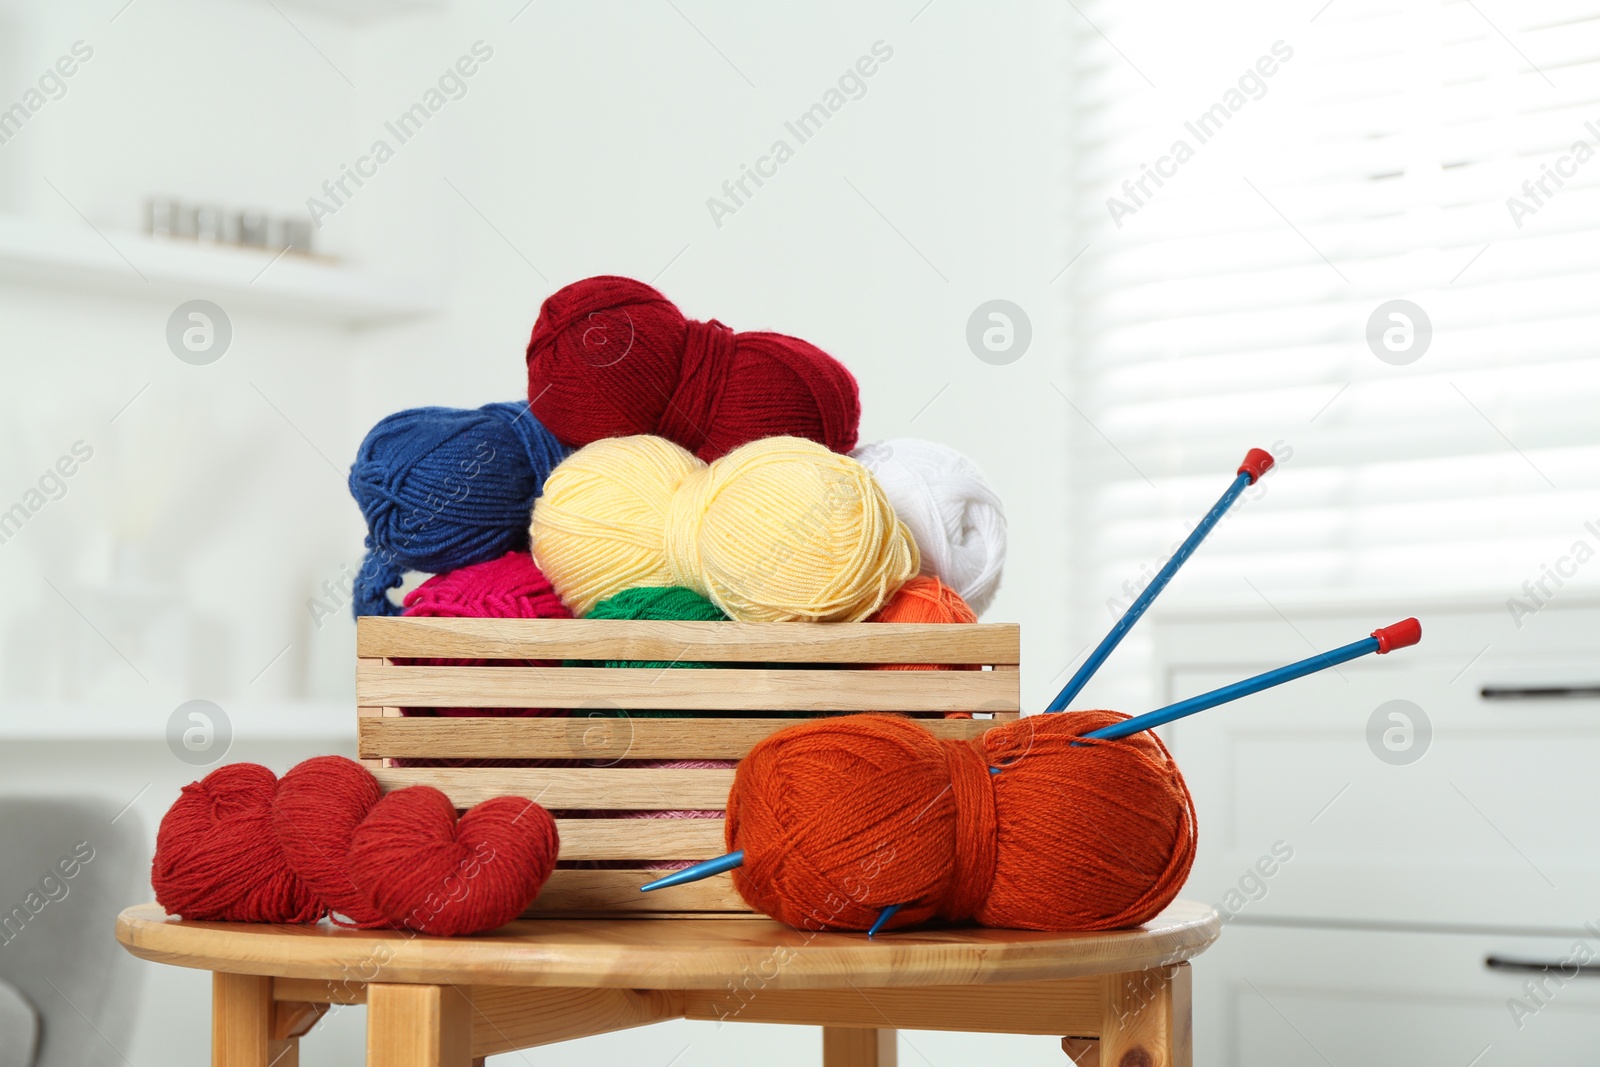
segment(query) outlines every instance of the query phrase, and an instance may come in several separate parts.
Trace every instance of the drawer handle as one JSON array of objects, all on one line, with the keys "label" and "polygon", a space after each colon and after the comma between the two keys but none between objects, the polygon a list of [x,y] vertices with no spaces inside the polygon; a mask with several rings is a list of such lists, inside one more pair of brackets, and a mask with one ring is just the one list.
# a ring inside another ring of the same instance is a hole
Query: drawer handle
[{"label": "drawer handle", "polygon": [[1600,685],[1584,685],[1529,687],[1500,686],[1486,685],[1480,691],[1480,696],[1486,700],[1563,699],[1589,698],[1600,697]]},{"label": "drawer handle", "polygon": [[1555,971],[1565,977],[1570,977],[1575,966],[1576,975],[1600,976],[1600,964],[1581,964],[1575,965],[1570,961],[1544,961],[1495,956],[1491,955],[1485,959],[1485,967],[1491,970],[1514,972],[1530,972],[1541,973]]}]

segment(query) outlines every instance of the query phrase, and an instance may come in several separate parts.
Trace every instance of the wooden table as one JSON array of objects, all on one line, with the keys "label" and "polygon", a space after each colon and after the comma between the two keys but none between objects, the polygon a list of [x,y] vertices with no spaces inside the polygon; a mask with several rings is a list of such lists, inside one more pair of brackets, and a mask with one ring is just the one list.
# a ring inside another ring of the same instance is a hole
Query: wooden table
[{"label": "wooden table", "polygon": [[213,1067],[297,1067],[297,1041],[332,1003],[368,1005],[368,1067],[469,1067],[489,1055],[678,1018],[822,1026],[825,1067],[893,1067],[896,1028],[1054,1035],[1077,1064],[1113,1067],[1188,1067],[1190,1061],[1189,960],[1217,938],[1220,921],[1210,906],[1180,901],[1138,930],[1066,934],[972,928],[879,935],[808,933],[763,919],[546,919],[516,922],[487,935],[444,938],[310,926],[249,925],[175,920],[153,904],[128,908],[117,919],[117,938],[133,954],[152,961],[213,971]]}]

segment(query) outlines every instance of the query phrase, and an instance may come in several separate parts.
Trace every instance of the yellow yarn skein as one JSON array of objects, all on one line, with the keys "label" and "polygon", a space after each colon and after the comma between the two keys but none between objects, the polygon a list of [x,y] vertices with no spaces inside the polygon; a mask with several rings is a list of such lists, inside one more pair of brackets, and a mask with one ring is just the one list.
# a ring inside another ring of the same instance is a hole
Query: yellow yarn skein
[{"label": "yellow yarn skein", "polygon": [[666,562],[664,539],[670,501],[684,478],[706,465],[680,446],[657,436],[638,435],[598,440],[574,452],[551,472],[531,514],[530,538],[534,559],[569,609],[579,616],[587,615],[596,603],[630,587],[673,585]]},{"label": "yellow yarn skein", "polygon": [[807,439],[775,436],[746,444],[687,476],[671,500],[665,543],[673,583],[686,585],[707,596],[732,619],[743,621],[857,621],[870,615],[920,569],[918,546],[869,470],[855,460]]}]

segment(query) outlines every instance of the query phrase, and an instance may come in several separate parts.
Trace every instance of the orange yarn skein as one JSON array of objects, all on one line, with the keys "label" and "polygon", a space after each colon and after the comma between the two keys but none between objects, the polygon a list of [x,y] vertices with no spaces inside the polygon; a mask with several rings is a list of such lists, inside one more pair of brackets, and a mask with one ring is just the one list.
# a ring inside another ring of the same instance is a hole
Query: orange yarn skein
[{"label": "orange yarn skein", "polygon": [[977,741],[940,740],[909,718],[871,714],[809,721],[765,738],[739,765],[727,807],[726,845],[744,852],[744,865],[732,873],[737,890],[750,905],[794,927],[813,930],[866,930],[887,905],[902,904],[890,928],[913,925],[935,917],[999,927],[1047,930],[1092,930],[1134,926],[1152,919],[1177,895],[1195,858],[1196,818],[1191,796],[1168,750],[1149,732],[1114,741],[1082,740],[1082,734],[1127,718],[1116,711],[1088,711],[1028,717],[990,730]]}]

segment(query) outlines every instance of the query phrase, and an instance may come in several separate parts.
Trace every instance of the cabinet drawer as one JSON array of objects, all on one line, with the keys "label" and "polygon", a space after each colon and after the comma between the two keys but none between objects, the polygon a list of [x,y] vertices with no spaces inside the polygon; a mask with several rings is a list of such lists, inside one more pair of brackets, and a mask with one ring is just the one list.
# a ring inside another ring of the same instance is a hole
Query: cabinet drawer
[{"label": "cabinet drawer", "polygon": [[[1400,658],[1362,660],[1198,715],[1167,727],[1166,734],[1194,794],[1200,818],[1200,852],[1185,894],[1243,915],[1577,930],[1600,897],[1600,791],[1593,787],[1600,764],[1600,697],[1484,699],[1482,691],[1600,682],[1600,658],[1505,659],[1486,655],[1471,666],[1403,663]],[[1236,679],[1260,667],[1179,668],[1170,673],[1168,698],[1180,698]],[[1382,707],[1376,736],[1369,736],[1369,723]]]},{"label": "cabinet drawer", "polygon": [[[1600,938],[1588,933],[1566,938],[1533,938],[1486,935],[1404,933],[1249,926],[1242,920],[1228,924],[1218,942],[1194,962],[1195,1062],[1198,1067],[1324,1067],[1328,1064],[1453,1064],[1462,1067],[1508,1067],[1531,1064],[1588,1064],[1600,1060],[1600,977],[1582,975],[1561,982],[1537,972],[1489,969],[1486,958],[1565,964],[1578,944],[1600,961]],[[1512,997],[1523,1006],[1513,1012]]]}]

